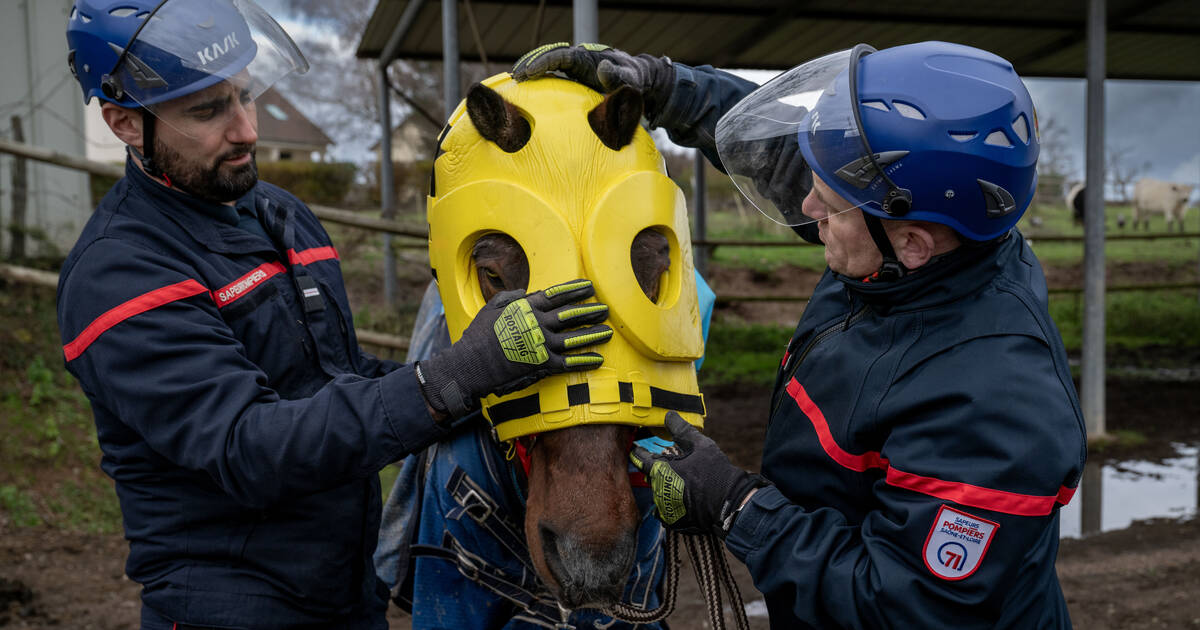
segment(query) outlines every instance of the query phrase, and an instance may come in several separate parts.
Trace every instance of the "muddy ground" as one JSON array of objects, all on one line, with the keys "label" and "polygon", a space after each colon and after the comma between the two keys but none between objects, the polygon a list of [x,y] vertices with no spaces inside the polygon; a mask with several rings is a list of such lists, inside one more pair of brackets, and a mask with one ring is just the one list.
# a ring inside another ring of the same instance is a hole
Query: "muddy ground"
[{"label": "muddy ground", "polygon": [[[1128,529],[1062,541],[1057,567],[1076,628],[1090,629],[1200,628],[1200,521],[1161,520],[1137,523]],[[128,548],[121,536],[66,533],[42,528],[14,528],[0,515],[0,628],[135,629],[139,612],[138,587],[124,576],[123,565]],[[1123,376],[1111,376],[1107,388],[1107,418],[1109,431],[1136,430],[1148,438],[1143,444],[1092,450],[1091,464],[1130,459],[1160,459],[1172,456],[1170,442],[1200,445],[1200,383],[1194,380],[1145,380]],[[731,387],[706,392],[710,407],[709,431],[737,464],[756,469],[765,428],[767,392],[759,388]],[[788,293],[787,287],[811,287],[817,278],[813,272],[785,268],[771,273],[715,270],[710,281],[719,294]],[[1200,368],[1200,349],[1157,348],[1131,353],[1109,353],[1109,365],[1154,365],[1161,358],[1172,364]],[[671,618],[672,628],[707,628],[705,609],[690,571],[686,566],[677,611]],[[802,307],[796,304],[744,304],[721,308],[721,315],[751,321],[793,324]],[[1138,281],[1154,270],[1123,264],[1112,271],[1110,282]],[[733,563],[746,602],[759,599],[745,573]],[[1050,274],[1050,285],[1068,286],[1079,281],[1067,270]],[[406,617],[395,609],[389,616],[393,629],[409,628]],[[752,628],[767,628],[766,617],[751,617]]]}]

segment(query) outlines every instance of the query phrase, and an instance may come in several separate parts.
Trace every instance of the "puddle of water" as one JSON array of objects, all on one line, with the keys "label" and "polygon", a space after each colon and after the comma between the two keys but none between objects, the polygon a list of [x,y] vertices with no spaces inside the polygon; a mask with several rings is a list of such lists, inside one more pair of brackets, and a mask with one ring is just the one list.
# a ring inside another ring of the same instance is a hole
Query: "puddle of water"
[{"label": "puddle of water", "polygon": [[1197,516],[1200,499],[1200,447],[1181,444],[1172,444],[1178,456],[1158,462],[1134,461],[1108,463],[1103,465],[1088,463],[1079,488],[1071,502],[1060,510],[1060,537],[1077,538],[1091,534],[1128,528],[1134,521],[1155,518],[1184,518]]}]

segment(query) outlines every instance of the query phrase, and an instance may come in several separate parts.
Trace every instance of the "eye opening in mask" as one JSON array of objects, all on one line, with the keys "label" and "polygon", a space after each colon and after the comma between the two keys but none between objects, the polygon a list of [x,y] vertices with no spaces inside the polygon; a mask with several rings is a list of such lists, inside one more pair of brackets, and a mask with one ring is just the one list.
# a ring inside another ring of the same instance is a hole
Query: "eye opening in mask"
[{"label": "eye opening in mask", "polygon": [[481,293],[486,302],[493,295],[502,291],[518,289],[528,290],[529,274],[528,257],[519,243],[511,236],[502,232],[487,232],[482,234],[475,241],[471,251],[472,266]]},{"label": "eye opening in mask", "polygon": [[657,227],[648,227],[643,229],[634,237],[630,249],[630,261],[634,274],[643,293],[653,302],[658,304],[669,286],[671,264],[672,240]]}]

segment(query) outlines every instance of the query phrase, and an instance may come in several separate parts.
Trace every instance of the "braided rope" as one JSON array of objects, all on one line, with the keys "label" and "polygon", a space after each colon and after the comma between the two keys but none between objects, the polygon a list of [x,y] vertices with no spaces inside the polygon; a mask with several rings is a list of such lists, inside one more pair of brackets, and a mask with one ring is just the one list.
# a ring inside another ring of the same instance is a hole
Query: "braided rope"
[{"label": "braided rope", "polygon": [[743,600],[720,541],[710,535],[708,540],[714,553],[720,580],[729,596],[731,606],[734,612],[735,622],[738,628],[742,630],[748,630],[749,625]]},{"label": "braided rope", "polygon": [[647,624],[663,620],[674,611],[678,587],[678,581],[681,565],[679,553],[680,534],[668,531],[665,538],[664,550],[666,562],[662,603],[657,609],[644,609],[621,602],[604,611],[617,619],[634,624]]},{"label": "braided rope", "polygon": [[678,587],[678,576],[680,569],[679,547],[681,540],[685,544],[712,622],[713,630],[725,630],[726,626],[721,590],[727,591],[733,611],[735,626],[741,630],[749,630],[749,625],[741,595],[725,555],[722,543],[714,535],[688,535],[667,531],[665,543],[666,571],[662,604],[657,609],[642,609],[621,602],[604,611],[620,621],[635,624],[647,624],[663,620],[674,611]]},{"label": "braided rope", "polygon": [[722,606],[720,585],[716,578],[714,558],[708,537],[701,535],[694,535],[687,538],[688,550],[691,556],[699,585],[715,630],[725,630]]}]

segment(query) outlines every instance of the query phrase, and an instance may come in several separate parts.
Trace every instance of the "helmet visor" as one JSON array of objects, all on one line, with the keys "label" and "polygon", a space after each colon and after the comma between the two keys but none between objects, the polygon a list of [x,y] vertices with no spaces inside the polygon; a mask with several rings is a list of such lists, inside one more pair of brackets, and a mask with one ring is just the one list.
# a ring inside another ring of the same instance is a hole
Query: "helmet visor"
[{"label": "helmet visor", "polygon": [[[842,167],[856,161],[865,162],[868,173],[872,170],[850,105],[852,101],[847,77],[853,51],[844,50],[815,59],[790,70],[760,87],[738,103],[719,120],[716,132],[716,141],[719,157],[738,190],[761,212],[773,221],[788,226],[800,226],[860,207],[870,200],[842,195],[834,204],[814,204],[813,217],[802,213],[803,200],[811,190],[813,172],[825,179]],[[832,164],[824,161],[831,149],[838,155],[832,161],[842,160],[831,170],[824,168]],[[822,146],[822,151],[812,151],[814,142]]]},{"label": "helmet visor", "polygon": [[130,43],[109,79],[112,86],[188,137],[200,137],[210,132],[215,123],[225,122],[251,103],[274,83],[292,72],[302,73],[308,70],[308,63],[293,41],[276,21],[252,0],[167,0],[147,20]]}]

